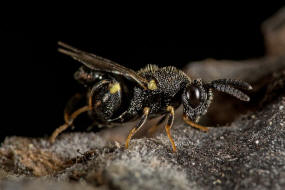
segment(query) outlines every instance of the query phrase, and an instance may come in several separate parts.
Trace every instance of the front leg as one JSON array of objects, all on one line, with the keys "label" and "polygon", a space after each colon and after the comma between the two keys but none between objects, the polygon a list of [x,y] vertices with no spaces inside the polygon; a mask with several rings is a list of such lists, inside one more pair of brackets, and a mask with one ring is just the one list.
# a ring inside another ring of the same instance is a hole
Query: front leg
[{"label": "front leg", "polygon": [[208,128],[200,125],[193,122],[185,115],[183,115],[183,118],[186,123],[192,127],[199,129],[205,132],[209,131],[208,130]]},{"label": "front leg", "polygon": [[144,110],[144,112],[141,118],[135,127],[130,131],[125,143],[125,147],[127,150],[130,141],[134,134],[144,125],[147,120],[150,110],[150,108],[149,107],[145,107]]}]

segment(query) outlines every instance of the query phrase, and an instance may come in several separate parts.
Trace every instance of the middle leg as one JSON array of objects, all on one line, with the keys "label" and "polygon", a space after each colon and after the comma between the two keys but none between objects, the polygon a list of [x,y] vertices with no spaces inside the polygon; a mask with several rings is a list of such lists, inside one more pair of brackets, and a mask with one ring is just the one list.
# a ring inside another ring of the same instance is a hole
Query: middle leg
[{"label": "middle leg", "polygon": [[168,116],[168,118],[167,123],[165,127],[166,132],[169,139],[172,145],[173,152],[176,152],[176,148],[173,138],[171,136],[170,130],[173,125],[174,119],[174,108],[172,106],[168,106],[167,109],[168,113],[169,111]]}]

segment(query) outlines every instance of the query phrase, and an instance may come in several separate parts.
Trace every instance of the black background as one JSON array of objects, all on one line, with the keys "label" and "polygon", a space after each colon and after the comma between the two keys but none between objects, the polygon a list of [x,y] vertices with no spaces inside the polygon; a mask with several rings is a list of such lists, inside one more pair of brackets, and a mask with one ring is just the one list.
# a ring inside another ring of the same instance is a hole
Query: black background
[{"label": "black background", "polygon": [[96,19],[82,23],[79,19],[74,23],[66,24],[64,16],[57,26],[50,24],[42,24],[38,27],[34,26],[30,28],[21,27],[21,30],[13,30],[2,36],[2,47],[5,47],[3,53],[7,59],[3,59],[1,64],[2,92],[5,96],[2,100],[2,105],[9,104],[3,108],[2,121],[0,132],[1,139],[8,135],[35,136],[48,135],[63,122],[63,111],[66,101],[81,88],[73,79],[73,73],[81,65],[66,56],[56,53],[57,41],[62,41],[81,49],[89,51],[122,64],[133,69],[138,69],[146,64],[151,63],[161,66],[172,65],[182,68],[189,62],[207,58],[239,60],[263,56],[265,52],[261,30],[261,24],[264,20],[272,15],[281,7],[280,3],[252,7],[242,6],[241,7],[198,9],[193,8],[188,12],[184,10],[178,19],[175,12],[169,11],[167,16],[159,14],[155,17],[149,16],[147,10],[138,18],[132,18],[132,15],[117,18],[117,14],[109,19]]}]

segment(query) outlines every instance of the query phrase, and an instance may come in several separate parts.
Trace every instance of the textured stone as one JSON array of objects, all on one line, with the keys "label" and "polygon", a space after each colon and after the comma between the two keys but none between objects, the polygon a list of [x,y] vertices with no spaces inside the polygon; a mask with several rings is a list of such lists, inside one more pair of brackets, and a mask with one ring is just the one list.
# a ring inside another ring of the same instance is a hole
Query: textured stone
[{"label": "textured stone", "polygon": [[[285,172],[285,108],[285,96],[283,95],[259,111],[245,115],[234,121],[231,125],[212,129],[206,134],[185,125],[176,125],[172,131],[177,147],[178,152],[173,154],[168,137],[163,133],[154,138],[144,138],[132,140],[128,151],[116,144],[104,142],[102,138],[93,133],[72,133],[62,135],[53,145],[49,145],[46,139],[31,139],[20,137],[11,137],[6,139],[0,150],[2,154],[1,165],[1,179],[15,179],[21,182],[29,176],[33,178],[40,173],[32,173],[31,166],[22,162],[19,158],[29,155],[30,151],[22,151],[20,156],[13,150],[27,150],[27,144],[18,142],[29,142],[28,148],[33,148],[35,156],[42,156],[41,150],[55,156],[49,158],[49,163],[63,163],[62,167],[49,174],[42,173],[44,176],[37,179],[47,179],[52,182],[60,181],[64,183],[72,182],[85,183],[97,188],[112,189],[201,189],[220,189],[249,188],[268,189],[272,186],[276,189],[285,187],[283,176]],[[39,159],[34,165],[49,171],[54,169],[54,164],[42,165],[43,160]],[[85,154],[80,154],[77,150],[78,149]]]}]

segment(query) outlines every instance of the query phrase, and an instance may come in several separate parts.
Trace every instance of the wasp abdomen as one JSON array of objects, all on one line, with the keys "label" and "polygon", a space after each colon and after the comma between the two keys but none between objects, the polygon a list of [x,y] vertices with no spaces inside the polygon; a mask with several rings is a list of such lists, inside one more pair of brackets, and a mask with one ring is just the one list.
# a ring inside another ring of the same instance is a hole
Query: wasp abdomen
[{"label": "wasp abdomen", "polygon": [[120,83],[115,80],[111,80],[105,79],[94,85],[90,91],[90,100],[89,104],[91,104],[92,108],[92,115],[99,119],[103,121],[106,121],[110,119],[115,117],[118,113],[120,109],[122,102],[122,91]]}]

